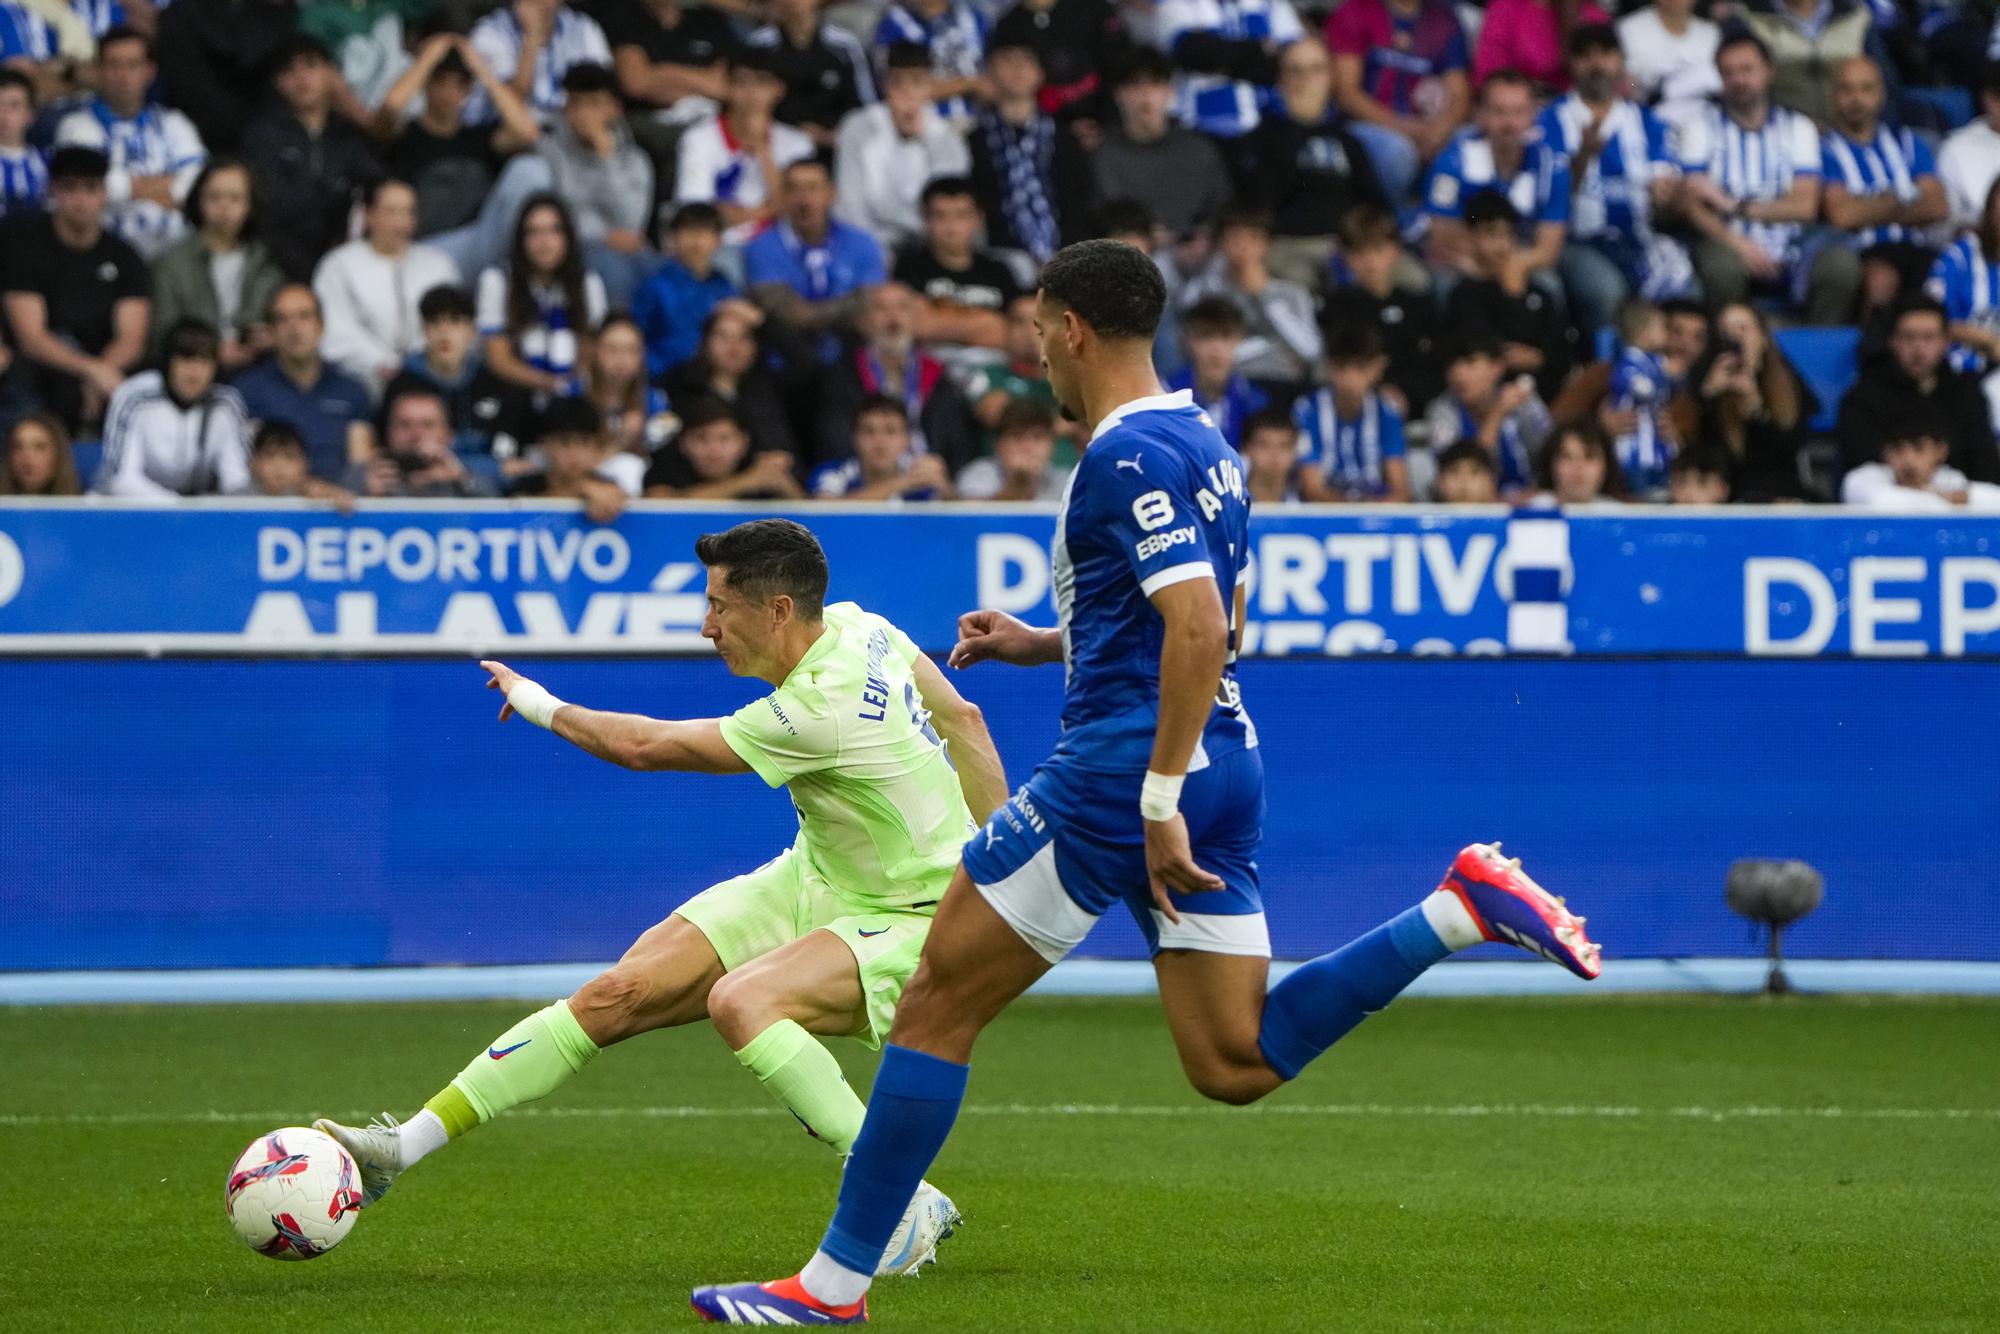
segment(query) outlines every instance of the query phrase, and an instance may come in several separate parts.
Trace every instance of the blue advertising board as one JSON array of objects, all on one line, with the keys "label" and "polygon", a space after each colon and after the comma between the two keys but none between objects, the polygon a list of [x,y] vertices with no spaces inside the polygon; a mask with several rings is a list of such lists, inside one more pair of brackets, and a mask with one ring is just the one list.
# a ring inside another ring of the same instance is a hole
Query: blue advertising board
[{"label": "blue advertising board", "polygon": [[[1497,655],[1511,652],[1883,657],[2000,655],[2000,518],[1879,517],[1793,509],[1542,514],[1379,507],[1294,507],[1256,516],[1246,649],[1252,655]],[[509,503],[365,506],[351,516],[303,506],[192,503],[169,509],[0,501],[0,652],[675,652],[701,649],[703,571],[692,555],[695,537],[770,508],[640,505],[612,525],[589,524],[574,507]],[[833,568],[833,593],[889,615],[929,649],[947,645],[960,612],[983,605],[1050,622],[1052,513],[1032,507],[840,507],[791,510],[822,537]]]}]

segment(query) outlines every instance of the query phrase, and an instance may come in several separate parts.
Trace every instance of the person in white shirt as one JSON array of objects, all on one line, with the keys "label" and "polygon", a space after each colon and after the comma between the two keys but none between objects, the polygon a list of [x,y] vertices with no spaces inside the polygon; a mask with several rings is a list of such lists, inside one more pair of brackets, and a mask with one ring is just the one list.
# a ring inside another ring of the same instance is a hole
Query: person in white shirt
[{"label": "person in white shirt", "polygon": [[1943,182],[1950,207],[1950,222],[1957,229],[1980,227],[1985,199],[1995,180],[2000,178],[2000,60],[1987,63],[1978,89],[1981,117],[1948,136],[1937,151],[1937,171]]},{"label": "person in white shirt", "polygon": [[[513,0],[512,4],[488,14],[473,27],[467,41],[491,69],[542,121],[551,122],[563,103],[562,79],[571,67],[579,63],[613,64],[612,52],[600,24],[557,0]],[[484,88],[475,88],[463,111],[465,125],[483,125],[495,120],[498,113]]]},{"label": "person in white shirt", "polygon": [[106,495],[162,499],[205,494],[231,494],[248,490],[251,482],[248,457],[249,415],[235,389],[218,384],[220,342],[215,330],[197,321],[183,320],[166,337],[163,370],[142,372],[125,381],[111,397],[105,420],[103,460],[93,490]]},{"label": "person in white shirt", "polygon": [[1056,417],[1051,407],[1026,397],[1009,401],[998,422],[993,454],[968,463],[957,475],[958,496],[964,500],[1054,502],[1064,497],[1070,471],[1053,464]]},{"label": "person in white shirt", "polygon": [[1968,481],[1964,474],[1946,464],[1951,451],[1949,426],[1934,413],[1918,413],[1914,417],[1897,421],[1881,448],[1881,461],[1851,469],[1842,480],[1841,499],[1844,505],[1886,513],[1949,513],[1960,510],[1987,513],[2000,512],[2000,485]]},{"label": "person in white shirt", "polygon": [[108,157],[106,226],[149,261],[184,234],[187,225],[180,208],[208,156],[194,123],[180,112],[148,101],[148,95],[158,72],[148,40],[134,29],[116,26],[107,33],[99,49],[99,92],[80,109],[65,115],[57,126],[56,144],[94,148]]},{"label": "person in white shirt", "polygon": [[969,175],[971,158],[963,138],[934,108],[934,80],[928,54],[916,44],[900,44],[889,48],[883,102],[854,111],[843,119],[837,131],[836,192],[838,212],[849,221],[872,232],[890,252],[923,234],[919,200],[925,184],[936,177]]},{"label": "person in white shirt", "polygon": [[786,88],[775,69],[773,52],[764,48],[742,48],[728,57],[725,102],[720,113],[689,126],[678,141],[675,203],[713,203],[726,222],[725,243],[742,245],[774,216],[779,184],[784,168],[816,153],[811,139],[802,130],[775,122],[774,111]]},{"label": "person in white shirt", "polygon": [[312,286],[321,303],[326,323],[321,355],[377,392],[401,369],[407,355],[423,347],[419,302],[434,287],[457,285],[462,278],[454,261],[438,248],[413,242],[417,218],[416,192],[409,183],[391,178],[375,184],[367,195],[363,236],[329,251],[316,268]]},{"label": "person in white shirt", "polygon": [[1634,99],[1650,106],[1667,124],[1678,127],[1707,100],[1721,93],[1721,80],[1715,64],[1721,33],[1718,24],[1694,14],[1695,0],[1658,0],[1623,16],[1616,25],[1625,56]]}]

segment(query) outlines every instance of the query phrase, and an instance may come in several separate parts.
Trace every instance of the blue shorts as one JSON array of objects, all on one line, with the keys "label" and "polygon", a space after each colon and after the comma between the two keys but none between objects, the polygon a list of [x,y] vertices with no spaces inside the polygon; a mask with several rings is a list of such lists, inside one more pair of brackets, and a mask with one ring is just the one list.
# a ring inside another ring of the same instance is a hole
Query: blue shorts
[{"label": "blue shorts", "polygon": [[1175,925],[1154,906],[1149,889],[1139,797],[1144,774],[1110,774],[1081,768],[1059,756],[1045,763],[964,847],[963,866],[983,897],[1043,958],[1057,962],[1075,948],[1102,914],[1121,899],[1137,921],[1153,950],[1185,949],[1224,954],[1270,957],[1256,861],[1265,810],[1262,757],[1254,747],[1230,752],[1188,775],[1181,800],[1195,863],[1225,881],[1222,891],[1171,897],[1183,920]]}]

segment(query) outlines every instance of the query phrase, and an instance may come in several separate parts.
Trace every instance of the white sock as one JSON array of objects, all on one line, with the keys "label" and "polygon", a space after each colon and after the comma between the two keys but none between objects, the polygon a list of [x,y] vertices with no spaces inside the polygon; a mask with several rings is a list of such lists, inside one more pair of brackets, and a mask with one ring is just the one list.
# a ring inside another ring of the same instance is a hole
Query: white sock
[{"label": "white sock", "polygon": [[845,1267],[821,1250],[816,1252],[800,1274],[799,1281],[808,1294],[827,1306],[844,1307],[859,1301],[869,1289],[873,1277]]},{"label": "white sock", "polygon": [[1463,901],[1455,894],[1445,890],[1436,890],[1419,904],[1426,920],[1449,950],[1457,951],[1481,943],[1485,938]]},{"label": "white sock", "polygon": [[398,1149],[399,1167],[406,1169],[450,1141],[445,1125],[436,1113],[426,1108],[401,1125],[398,1131]]}]

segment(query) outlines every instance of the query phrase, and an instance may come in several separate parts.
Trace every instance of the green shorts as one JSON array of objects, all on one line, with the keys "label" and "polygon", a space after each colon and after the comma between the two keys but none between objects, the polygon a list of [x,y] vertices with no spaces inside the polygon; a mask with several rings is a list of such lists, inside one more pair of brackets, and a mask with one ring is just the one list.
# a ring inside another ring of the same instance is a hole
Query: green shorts
[{"label": "green shorts", "polygon": [[900,909],[860,903],[844,898],[791,848],[772,860],[751,872],[720,883],[691,898],[674,911],[703,932],[726,970],[732,971],[754,959],[819,929],[833,933],[854,954],[864,995],[867,1027],[855,1036],[873,1049],[887,1037],[900,996],[915,970],[936,904]]}]

